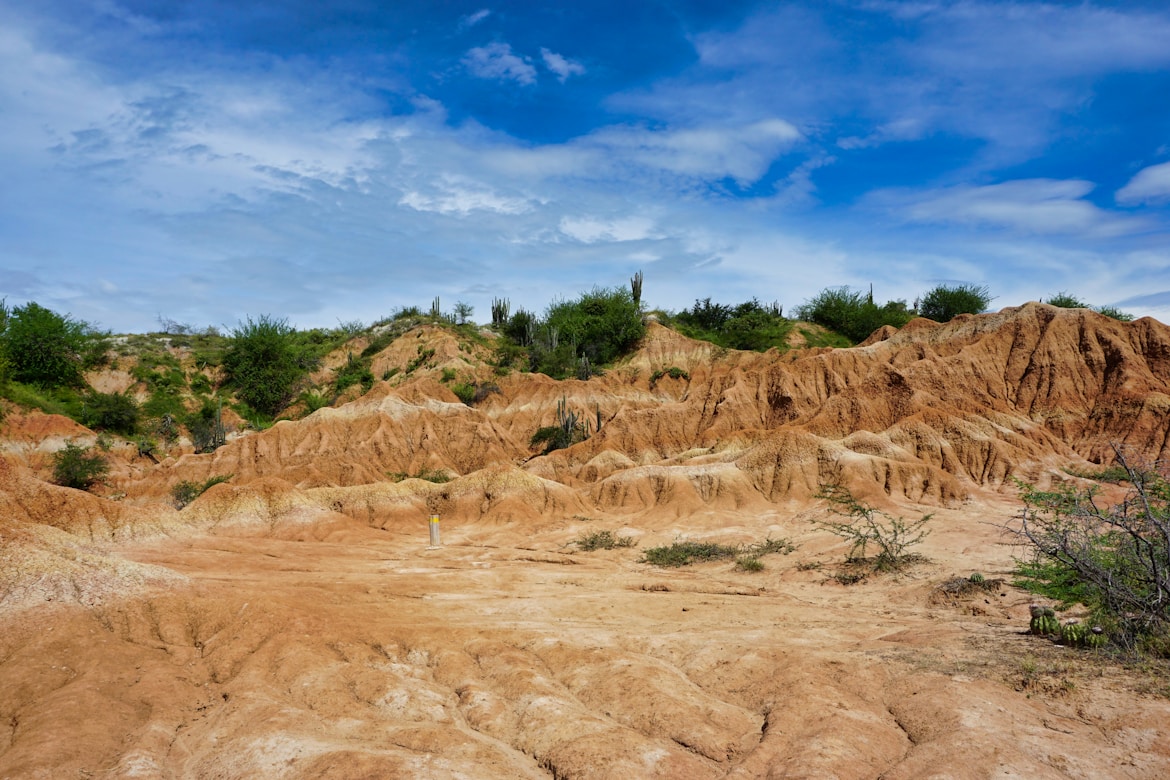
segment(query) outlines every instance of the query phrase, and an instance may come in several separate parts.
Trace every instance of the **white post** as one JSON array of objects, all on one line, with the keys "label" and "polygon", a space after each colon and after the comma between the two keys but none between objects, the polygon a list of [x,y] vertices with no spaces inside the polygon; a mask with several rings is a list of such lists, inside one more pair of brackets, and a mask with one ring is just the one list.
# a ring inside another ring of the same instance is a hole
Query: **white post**
[{"label": "white post", "polygon": [[440,520],[438,515],[431,515],[429,522],[429,537],[430,543],[429,548],[434,549],[440,547]]}]

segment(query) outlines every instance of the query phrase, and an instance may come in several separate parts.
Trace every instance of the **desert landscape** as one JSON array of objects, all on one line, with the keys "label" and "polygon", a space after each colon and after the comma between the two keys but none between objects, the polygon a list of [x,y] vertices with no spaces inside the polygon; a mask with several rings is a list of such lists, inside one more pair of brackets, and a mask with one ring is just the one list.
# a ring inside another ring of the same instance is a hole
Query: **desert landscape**
[{"label": "desert landscape", "polygon": [[406,1],[0,0],[0,780],[769,780],[1165,780],[1170,777],[1170,87],[1170,1],[1024,0]]},{"label": "desert landscape", "polygon": [[[652,321],[635,352],[587,381],[531,373],[493,374],[483,347],[438,324],[413,327],[372,356],[373,374],[392,377],[300,418],[231,434],[215,451],[196,455],[188,445],[145,455],[129,442],[114,442],[106,482],[91,493],[50,484],[51,456],[69,442],[93,444],[98,435],[65,417],[8,407],[0,438],[0,777],[275,778],[1161,778],[1170,774],[1170,702],[1164,668],[1029,635],[1029,605],[1048,602],[1011,584],[1020,540],[1006,530],[1021,510],[1018,484],[1088,484],[1071,472],[1113,462],[1113,444],[1149,459],[1165,459],[1170,441],[1170,328],[1149,318],[1123,323],[1089,311],[1032,303],[991,313],[882,329],[859,346],[740,352],[693,340]],[[915,563],[895,572],[843,577],[849,544],[826,530],[826,484],[843,485],[866,504],[909,520],[932,514]],[[648,563],[645,551],[684,541],[721,544],[759,553],[752,568],[727,558],[672,568]],[[529,440],[567,408],[596,421],[588,438],[545,454]],[[451,368],[495,383],[496,391],[465,405],[441,379]],[[140,391],[124,362],[86,376],[105,392]],[[179,510],[171,499],[175,485],[226,476]],[[326,360],[326,371],[369,344],[361,337]],[[442,544],[430,545],[430,518],[438,519]],[[590,550],[587,538],[620,542]]]}]

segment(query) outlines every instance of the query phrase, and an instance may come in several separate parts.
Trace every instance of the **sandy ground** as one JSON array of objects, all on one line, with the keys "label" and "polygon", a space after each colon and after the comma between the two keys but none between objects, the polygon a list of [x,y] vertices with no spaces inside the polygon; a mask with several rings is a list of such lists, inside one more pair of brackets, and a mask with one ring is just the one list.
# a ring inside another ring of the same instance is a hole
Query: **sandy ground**
[{"label": "sandy ground", "polygon": [[[760,517],[713,513],[684,520],[558,518],[537,527],[445,521],[441,549],[427,549],[426,523],[385,532],[354,522],[336,527],[322,542],[203,535],[121,545],[118,555],[178,571],[187,582],[86,606],[51,603],[4,617],[0,643],[0,778],[758,778],[1161,778],[1170,776],[1170,700],[1155,693],[1167,680],[1025,635],[1029,596],[1007,585],[953,601],[938,598],[936,586],[953,576],[1005,577],[1013,554],[995,525],[1012,514],[1009,500],[993,496],[938,513],[922,550],[929,560],[906,573],[844,586],[829,577],[846,549],[797,512]],[[641,549],[685,538],[738,542],[784,537],[799,543],[793,554],[767,556],[763,573],[739,573],[729,561],[662,570],[640,562],[639,548],[584,553],[568,542],[595,528],[636,535]]]}]

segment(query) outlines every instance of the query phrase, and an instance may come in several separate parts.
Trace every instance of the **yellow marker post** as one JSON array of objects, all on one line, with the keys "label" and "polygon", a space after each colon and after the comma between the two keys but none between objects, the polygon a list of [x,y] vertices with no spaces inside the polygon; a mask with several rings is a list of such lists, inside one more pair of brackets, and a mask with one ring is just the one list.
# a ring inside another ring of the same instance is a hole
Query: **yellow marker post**
[{"label": "yellow marker post", "polygon": [[438,515],[431,515],[429,522],[429,538],[430,542],[429,549],[434,549],[440,547],[440,519]]}]

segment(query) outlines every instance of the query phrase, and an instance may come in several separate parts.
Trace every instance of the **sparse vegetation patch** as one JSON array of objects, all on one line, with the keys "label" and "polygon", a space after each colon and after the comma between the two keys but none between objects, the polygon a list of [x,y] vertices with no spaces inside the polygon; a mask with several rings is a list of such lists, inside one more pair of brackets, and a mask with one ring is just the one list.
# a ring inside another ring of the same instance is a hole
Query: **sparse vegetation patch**
[{"label": "sparse vegetation patch", "polygon": [[406,479],[419,479],[438,484],[450,482],[453,478],[451,474],[441,469],[433,469],[428,467],[424,467],[417,472],[413,474],[406,472],[387,472],[387,476],[394,482],[400,482]]},{"label": "sparse vegetation patch", "polygon": [[581,534],[572,543],[577,545],[580,550],[588,552],[603,549],[608,550],[618,548],[630,548],[636,546],[635,538],[628,536],[619,536],[609,530],[600,530]]},{"label": "sparse vegetation patch", "polygon": [[698,562],[742,557],[759,559],[763,555],[775,553],[788,554],[796,548],[784,539],[774,540],[769,538],[763,542],[747,545],[732,546],[708,542],[678,541],[668,546],[650,548],[645,551],[641,562],[664,567],[679,567]]},{"label": "sparse vegetation patch", "polygon": [[202,482],[182,480],[171,489],[172,502],[176,509],[182,509],[213,486],[229,481],[233,475],[215,475]]},{"label": "sparse vegetation patch", "polygon": [[660,379],[666,376],[672,379],[684,379],[689,381],[690,377],[689,373],[683,369],[676,366],[670,366],[672,367],[656,370],[651,374],[649,382],[651,387],[654,387]]}]

